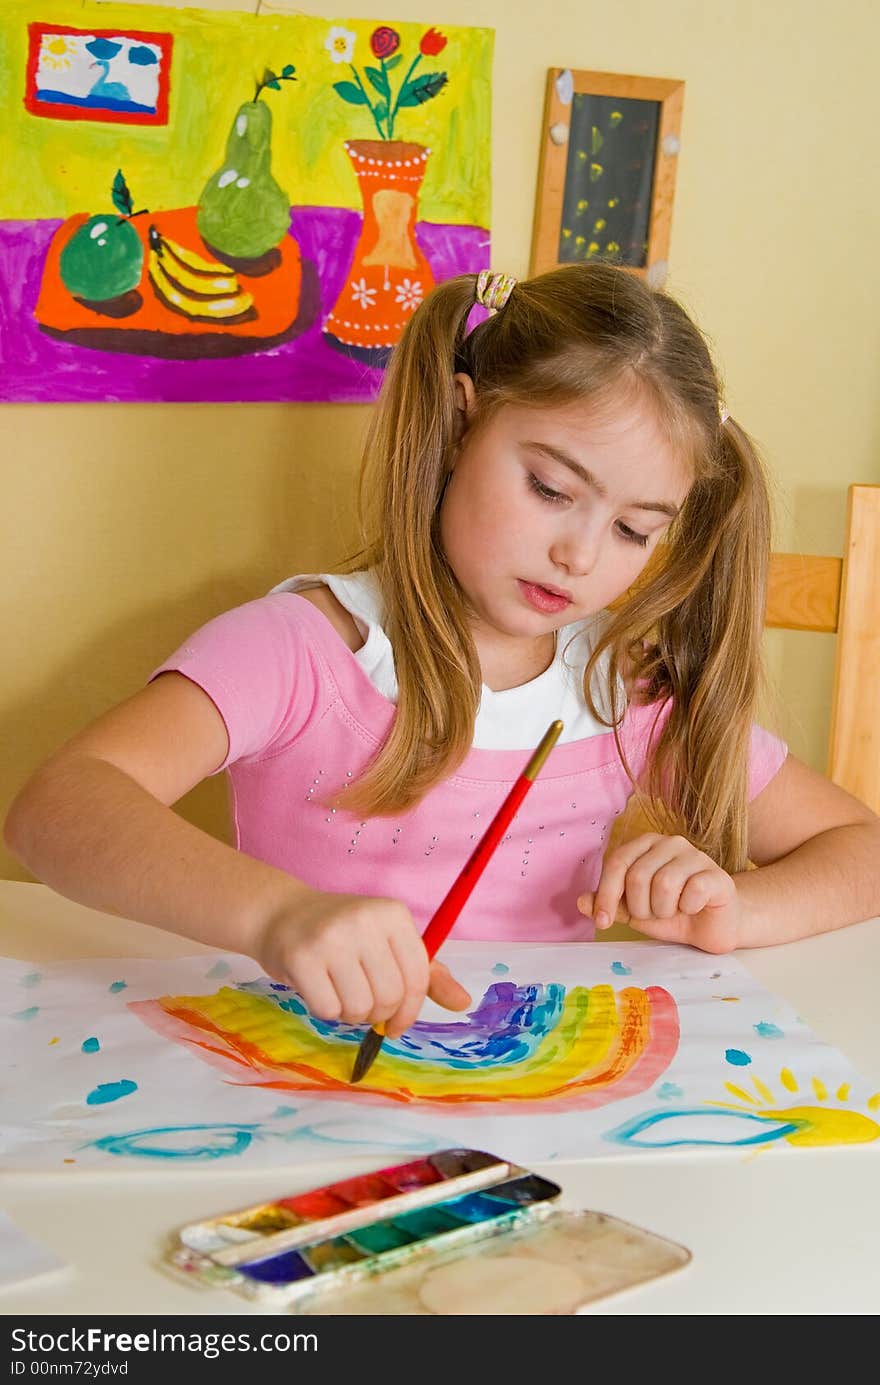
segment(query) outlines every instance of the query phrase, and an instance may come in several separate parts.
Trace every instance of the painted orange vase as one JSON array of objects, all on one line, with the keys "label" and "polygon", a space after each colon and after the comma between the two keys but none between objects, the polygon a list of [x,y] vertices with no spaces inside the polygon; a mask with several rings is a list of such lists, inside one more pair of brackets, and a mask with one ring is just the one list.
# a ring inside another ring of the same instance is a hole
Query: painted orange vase
[{"label": "painted orange vase", "polygon": [[363,206],[363,224],[343,286],[323,328],[326,340],[343,353],[372,365],[384,366],[412,313],[435,284],[431,269],[415,238],[419,193],[430,150],[418,144],[399,141],[349,140],[344,145],[357,178]]}]

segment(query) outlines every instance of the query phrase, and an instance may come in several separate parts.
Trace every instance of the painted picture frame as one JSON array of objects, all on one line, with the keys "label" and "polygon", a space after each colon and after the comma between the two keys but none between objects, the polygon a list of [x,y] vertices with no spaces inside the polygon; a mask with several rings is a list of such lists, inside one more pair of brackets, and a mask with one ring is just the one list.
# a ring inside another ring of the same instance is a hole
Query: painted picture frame
[{"label": "painted picture frame", "polygon": [[169,89],[173,35],[133,29],[78,29],[67,25],[35,22],[28,25],[28,50],[24,104],[31,116],[72,121],[94,121],[143,125],[166,125],[168,121]]},{"label": "painted picture frame", "polygon": [[530,268],[533,275],[564,264],[599,259],[615,263],[659,286],[666,280],[685,88],[684,81],[552,67],[547,74]]}]

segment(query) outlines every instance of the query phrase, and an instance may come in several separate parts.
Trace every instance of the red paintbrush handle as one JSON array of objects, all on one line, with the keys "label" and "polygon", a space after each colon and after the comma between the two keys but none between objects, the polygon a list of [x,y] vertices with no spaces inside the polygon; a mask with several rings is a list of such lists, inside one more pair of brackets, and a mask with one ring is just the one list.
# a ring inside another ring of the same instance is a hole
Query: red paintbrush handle
[{"label": "red paintbrush handle", "polygon": [[422,936],[429,958],[433,958],[454,924],[464,904],[484,869],[530,786],[532,781],[523,774],[515,783],[457,878],[436,911]]}]

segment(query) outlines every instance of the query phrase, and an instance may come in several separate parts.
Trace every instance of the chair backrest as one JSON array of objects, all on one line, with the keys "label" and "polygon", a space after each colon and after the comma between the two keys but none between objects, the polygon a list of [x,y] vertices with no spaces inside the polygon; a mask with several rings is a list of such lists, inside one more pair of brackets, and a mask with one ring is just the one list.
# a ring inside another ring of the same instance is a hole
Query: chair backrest
[{"label": "chair backrest", "polygon": [[837,633],[836,660],[827,773],[833,781],[880,813],[880,486],[854,485],[849,487],[847,529],[843,558],[777,553],[772,555],[765,623],[768,627]]}]

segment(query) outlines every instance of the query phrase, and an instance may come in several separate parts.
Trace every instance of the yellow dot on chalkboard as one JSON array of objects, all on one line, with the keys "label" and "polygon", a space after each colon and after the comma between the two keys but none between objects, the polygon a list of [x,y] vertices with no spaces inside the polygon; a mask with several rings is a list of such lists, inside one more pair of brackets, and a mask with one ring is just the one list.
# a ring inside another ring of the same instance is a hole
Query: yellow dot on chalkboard
[{"label": "yellow dot on chalkboard", "polygon": [[578,214],[582,214],[589,206],[589,201],[585,199],[580,199],[577,204],[577,210]]},{"label": "yellow dot on chalkboard", "polygon": [[597,154],[601,149],[604,142],[604,138],[600,130],[594,125],[592,129],[591,146],[593,154]]},{"label": "yellow dot on chalkboard", "polygon": [[609,122],[612,128],[617,126],[623,119],[623,114],[619,111],[615,111],[610,114]]},{"label": "yellow dot on chalkboard", "polygon": [[586,238],[580,234],[579,236],[575,237],[575,244],[578,246],[583,246],[586,242]]},{"label": "yellow dot on chalkboard", "polygon": [[593,182],[597,181],[602,175],[604,171],[603,166],[594,162],[590,166],[590,180]]},{"label": "yellow dot on chalkboard", "polygon": [[599,252],[600,248],[599,244],[593,240],[589,245],[587,254],[591,256]]},{"label": "yellow dot on chalkboard", "polygon": [[562,238],[569,238],[573,235],[571,229],[563,227],[562,230]]},{"label": "yellow dot on chalkboard", "polygon": [[606,251],[613,254],[619,253],[620,245],[615,241],[609,241],[606,246]]},{"label": "yellow dot on chalkboard", "polygon": [[582,150],[577,150],[577,156],[580,161],[585,162],[588,156],[586,152]]},{"label": "yellow dot on chalkboard", "polygon": [[600,217],[594,224],[593,230],[598,233],[606,227],[606,221]]},{"label": "yellow dot on chalkboard", "polygon": [[613,197],[609,199],[607,204],[609,208],[615,208],[619,203],[619,197]]}]

